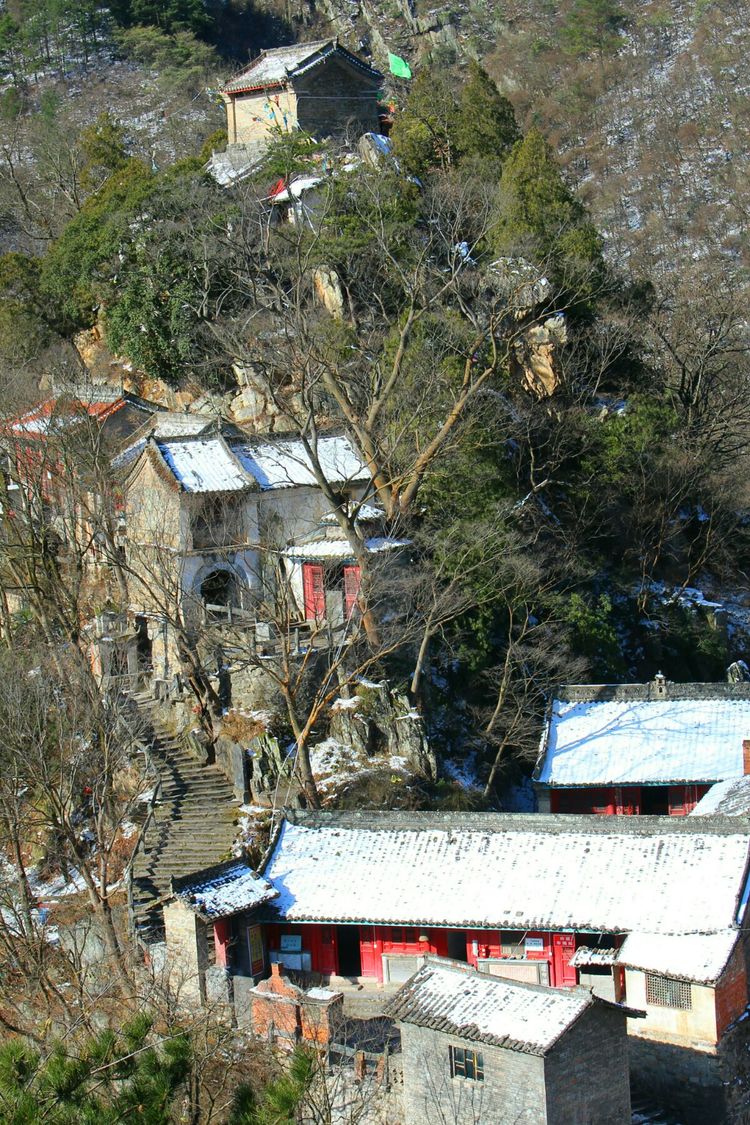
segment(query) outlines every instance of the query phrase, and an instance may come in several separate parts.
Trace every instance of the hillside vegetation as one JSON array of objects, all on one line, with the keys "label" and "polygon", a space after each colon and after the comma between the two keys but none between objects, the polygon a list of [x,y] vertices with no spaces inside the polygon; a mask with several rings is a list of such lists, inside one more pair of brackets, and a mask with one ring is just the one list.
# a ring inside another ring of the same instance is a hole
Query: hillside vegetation
[{"label": "hillside vegetation", "polygon": [[[664,672],[673,679],[722,678],[729,662],[747,656],[747,463],[750,416],[745,288],[744,135],[737,6],[614,5],[607,0],[577,0],[563,6],[478,4],[425,16],[374,5],[344,18],[336,9],[126,4],[103,10],[23,4],[5,13],[1,202],[6,253],[0,260],[0,352],[8,393],[33,398],[42,376],[81,375],[80,333],[94,329],[131,384],[231,407],[238,370],[253,371],[292,430],[331,425],[347,428],[374,465],[374,491],[392,522],[411,537],[434,601],[417,669],[397,662],[389,672],[412,686],[448,747],[481,741],[488,768],[510,749],[531,749],[548,684],[562,678],[622,680]],[[389,96],[397,105],[392,137],[397,162],[345,171],[336,144],[320,147],[302,135],[278,137],[256,175],[229,192],[205,174],[205,160],[223,142],[216,88],[236,63],[220,53],[237,22],[274,41],[321,32],[325,16],[356,44],[400,49],[415,63],[412,82],[389,80]],[[266,196],[275,178],[325,167],[320,219],[311,226],[271,227]],[[332,274],[342,294],[342,315],[332,318],[314,294],[320,271]]]}]

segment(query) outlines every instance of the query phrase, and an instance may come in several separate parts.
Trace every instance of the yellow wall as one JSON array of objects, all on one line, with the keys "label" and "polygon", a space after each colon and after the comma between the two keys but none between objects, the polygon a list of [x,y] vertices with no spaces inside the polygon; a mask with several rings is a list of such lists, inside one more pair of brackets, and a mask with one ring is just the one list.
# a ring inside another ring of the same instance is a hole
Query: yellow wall
[{"label": "yellow wall", "polygon": [[692,1009],[686,1010],[650,1005],[646,1004],[646,973],[627,969],[626,974],[626,1002],[629,1007],[646,1011],[646,1019],[630,1019],[628,1029],[630,1034],[672,1041],[678,1040],[686,1044],[712,1046],[717,1042],[717,1036],[714,988],[691,984]]},{"label": "yellow wall", "polygon": [[297,100],[293,90],[273,91],[251,94],[241,94],[233,96],[223,95],[227,113],[227,130],[229,143],[246,143],[262,139],[268,135],[269,129],[276,125],[287,132],[297,125]]}]

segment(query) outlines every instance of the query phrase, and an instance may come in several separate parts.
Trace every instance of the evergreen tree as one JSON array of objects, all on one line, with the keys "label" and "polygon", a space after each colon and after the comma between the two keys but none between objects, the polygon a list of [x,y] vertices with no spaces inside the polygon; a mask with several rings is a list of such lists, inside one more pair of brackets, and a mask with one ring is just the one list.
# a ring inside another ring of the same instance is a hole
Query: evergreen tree
[{"label": "evergreen tree", "polygon": [[575,284],[586,271],[597,270],[601,263],[602,242],[600,237],[588,219],[583,205],[566,184],[551,148],[538,129],[531,129],[523,140],[517,143],[504,165],[500,185],[501,213],[494,241],[495,249],[503,253],[511,252],[520,244],[530,244],[538,256],[567,271],[569,284]]},{"label": "evergreen tree", "polygon": [[191,1050],[187,1035],[179,1034],[152,1045],[149,1041],[153,1025],[147,1015],[140,1015],[122,1028],[117,1035],[108,1029],[73,1048],[67,1043],[57,1042],[45,1056],[18,1039],[0,1046],[0,1100],[3,1121],[17,1125],[71,1125],[82,1122],[92,1125],[107,1125],[114,1121],[138,1120],[154,1125],[166,1125],[173,1120],[174,1103],[190,1072]]},{"label": "evergreen tree", "polygon": [[566,48],[570,53],[578,56],[615,54],[622,42],[621,33],[628,21],[624,12],[614,0],[575,0],[563,29],[561,37]]},{"label": "evergreen tree", "polygon": [[200,35],[208,34],[212,29],[213,21],[201,0],[114,0],[109,5],[110,10],[117,23],[125,27],[137,25],[154,26],[165,32],[170,33],[181,30],[187,30]]},{"label": "evergreen tree", "polygon": [[477,62],[472,60],[469,66],[468,78],[462,89],[458,114],[458,134],[457,143],[462,155],[481,157],[504,157],[520,138],[520,131],[517,124],[512,104],[499,91],[496,85],[487,73]]},{"label": "evergreen tree", "polygon": [[408,172],[414,175],[423,175],[431,168],[450,168],[455,162],[458,154],[456,145],[459,131],[459,111],[454,78],[446,69],[434,67],[420,71],[413,83],[406,106],[396,117],[391,134],[395,154]]},{"label": "evergreen tree", "polygon": [[456,71],[435,66],[423,71],[416,77],[406,105],[393,124],[392,137],[395,153],[407,171],[415,175],[423,175],[431,168],[449,169],[466,157],[484,160],[501,160],[520,136],[512,105],[498,90],[494,82],[479,64],[471,61],[466,81],[459,85],[460,76]]}]

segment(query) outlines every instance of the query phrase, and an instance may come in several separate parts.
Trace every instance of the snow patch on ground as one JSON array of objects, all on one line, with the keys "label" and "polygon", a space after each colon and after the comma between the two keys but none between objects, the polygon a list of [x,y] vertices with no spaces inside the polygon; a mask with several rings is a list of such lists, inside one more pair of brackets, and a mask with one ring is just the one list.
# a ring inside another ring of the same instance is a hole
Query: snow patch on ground
[{"label": "snow patch on ground", "polygon": [[466,790],[477,790],[482,788],[477,772],[476,754],[472,752],[462,761],[444,759],[442,763],[443,769],[448,778]]}]

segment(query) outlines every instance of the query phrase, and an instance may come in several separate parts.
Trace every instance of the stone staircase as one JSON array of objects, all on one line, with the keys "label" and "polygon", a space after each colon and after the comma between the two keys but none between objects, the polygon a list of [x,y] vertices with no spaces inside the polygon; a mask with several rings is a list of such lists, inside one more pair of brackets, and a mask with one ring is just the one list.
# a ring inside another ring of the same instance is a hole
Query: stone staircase
[{"label": "stone staircase", "polygon": [[133,922],[136,927],[158,930],[161,924],[161,901],[169,894],[171,878],[184,876],[220,862],[230,856],[233,842],[237,834],[238,805],[232,787],[223,772],[216,765],[202,765],[159,721],[154,712],[154,701],[147,695],[132,696],[139,712],[151,765],[158,777],[152,809],[132,866],[132,900]]}]

